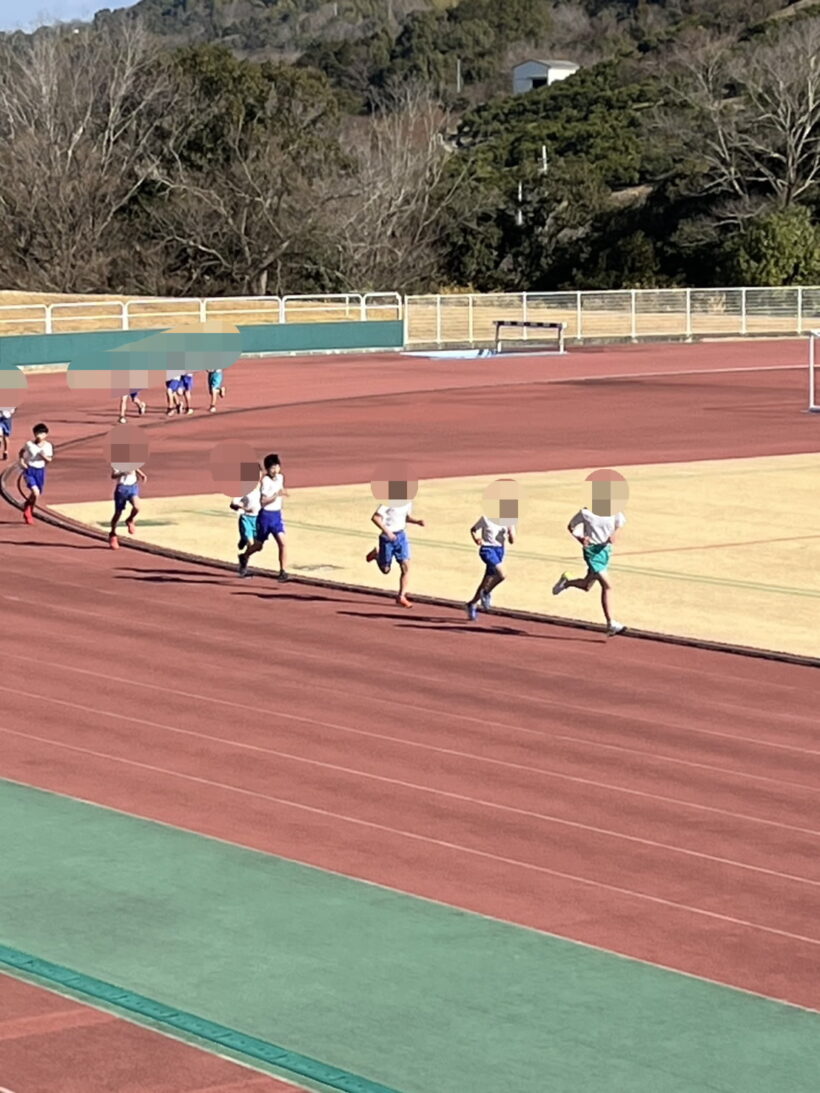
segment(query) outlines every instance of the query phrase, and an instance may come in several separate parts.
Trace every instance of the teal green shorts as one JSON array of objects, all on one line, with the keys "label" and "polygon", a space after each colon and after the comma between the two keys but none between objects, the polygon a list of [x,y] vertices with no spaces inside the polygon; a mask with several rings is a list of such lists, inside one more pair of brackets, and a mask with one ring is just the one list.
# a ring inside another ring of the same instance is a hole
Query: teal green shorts
[{"label": "teal green shorts", "polygon": [[606,571],[610,563],[612,550],[611,544],[591,544],[583,548],[583,553],[584,559],[590,570],[596,573],[602,573]]}]

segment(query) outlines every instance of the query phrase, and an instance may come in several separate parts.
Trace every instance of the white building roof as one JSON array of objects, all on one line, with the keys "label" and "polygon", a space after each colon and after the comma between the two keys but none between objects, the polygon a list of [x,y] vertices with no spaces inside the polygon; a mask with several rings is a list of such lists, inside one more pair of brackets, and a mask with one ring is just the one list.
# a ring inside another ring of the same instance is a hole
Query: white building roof
[{"label": "white building roof", "polygon": [[518,68],[526,64],[537,64],[549,68],[570,69],[575,70],[580,67],[577,63],[565,60],[545,59],[530,59],[519,63],[515,68]]}]

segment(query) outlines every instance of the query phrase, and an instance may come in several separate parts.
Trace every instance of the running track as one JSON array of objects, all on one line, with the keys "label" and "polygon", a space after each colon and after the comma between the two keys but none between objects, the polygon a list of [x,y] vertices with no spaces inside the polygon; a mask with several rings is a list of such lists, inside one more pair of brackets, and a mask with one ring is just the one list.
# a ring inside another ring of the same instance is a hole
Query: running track
[{"label": "running track", "polygon": [[[260,581],[239,583],[219,571],[105,546],[40,523],[29,529],[4,505],[0,517],[2,776],[542,930],[813,1009],[820,1009],[820,760],[813,669],[524,623],[468,627],[452,611],[422,607],[402,613],[366,595]],[[415,453],[421,474],[510,473],[549,468],[815,451],[818,422],[804,414],[803,344],[783,342],[577,352],[562,360],[496,363],[388,359],[244,362],[231,371],[229,412],[182,421],[147,420],[153,449],[151,490],[168,495],[210,490],[202,462],[212,441],[239,434],[284,454],[290,486],[365,480],[388,442]],[[57,443],[100,434],[112,424],[108,406],[83,407],[59,377],[40,377],[22,419],[47,419]],[[93,441],[67,450],[52,472],[51,501],[89,499],[107,487],[101,451]],[[251,682],[263,656],[277,682],[275,712]],[[35,675],[22,637],[38,618],[45,624]]]}]

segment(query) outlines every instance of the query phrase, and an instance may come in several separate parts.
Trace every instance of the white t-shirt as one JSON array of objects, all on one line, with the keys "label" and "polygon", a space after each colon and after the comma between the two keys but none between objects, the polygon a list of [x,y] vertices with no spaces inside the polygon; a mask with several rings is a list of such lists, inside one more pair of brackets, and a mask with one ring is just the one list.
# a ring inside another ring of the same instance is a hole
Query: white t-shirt
[{"label": "white t-shirt", "polygon": [[412,513],[412,502],[408,502],[404,504],[394,505],[380,505],[376,513],[382,518],[386,530],[394,534],[398,533],[405,530],[408,516]]},{"label": "white t-shirt", "polygon": [[482,546],[504,546],[508,540],[510,528],[494,522],[483,516],[471,528],[472,533],[480,533],[481,543]]},{"label": "white t-shirt", "polygon": [[[273,496],[279,491],[284,490],[284,476],[280,473],[272,477],[266,474],[262,479],[259,489],[261,502]],[[270,504],[264,506],[266,511],[281,511],[283,503],[283,498],[281,495]]]},{"label": "white t-shirt", "polygon": [[137,484],[138,478],[136,471],[128,471],[126,472],[119,472],[117,479],[117,486],[131,486]]},{"label": "white t-shirt", "polygon": [[23,461],[24,466],[30,468],[35,469],[44,468],[46,465],[46,457],[50,457],[54,454],[52,446],[49,441],[44,441],[38,444],[32,440],[28,440],[24,448]]},{"label": "white t-shirt", "polygon": [[620,512],[610,516],[600,516],[583,507],[570,521],[570,527],[576,529],[579,525],[583,525],[583,535],[588,538],[592,544],[605,544],[611,537],[615,531],[623,527],[627,521],[624,514]]},{"label": "white t-shirt", "polygon": [[233,503],[238,506],[241,506],[244,514],[251,516],[257,516],[261,510],[260,492],[260,488],[256,487],[244,496],[240,498],[234,498]]}]

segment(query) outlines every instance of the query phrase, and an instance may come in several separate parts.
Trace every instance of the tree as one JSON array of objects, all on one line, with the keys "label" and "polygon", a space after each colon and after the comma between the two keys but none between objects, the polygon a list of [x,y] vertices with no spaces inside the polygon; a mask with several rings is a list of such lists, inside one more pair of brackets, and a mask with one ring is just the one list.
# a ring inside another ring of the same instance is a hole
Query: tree
[{"label": "tree", "polygon": [[139,23],[132,22],[91,33],[44,32],[32,37],[0,42],[0,271],[6,280],[44,291],[110,291],[113,266],[130,244],[121,230],[121,217],[149,175],[160,119],[172,111],[171,85],[154,47]]},{"label": "tree", "polygon": [[728,240],[723,249],[723,264],[729,283],[752,286],[807,284],[816,284],[820,279],[820,230],[812,221],[810,210],[804,206],[793,205],[787,208],[774,209],[752,221]]},{"label": "tree", "polygon": [[211,55],[199,54],[202,65],[186,65],[180,102],[185,104],[183,123],[155,163],[153,181],[157,191],[144,204],[155,238],[167,240],[170,268],[185,272],[187,291],[202,293],[231,292],[260,295],[306,289],[306,271],[312,268],[313,253],[320,248],[327,178],[343,169],[344,163],[338,143],[338,108],[326,78],[313,71],[269,64],[257,67],[224,55],[215,68]]},{"label": "tree", "polygon": [[328,180],[332,196],[322,204],[328,216],[324,231],[327,244],[320,253],[325,275],[341,286],[356,285],[358,289],[424,292],[437,281],[441,270],[442,249],[440,244],[442,229],[455,207],[464,171],[446,171],[452,154],[440,136],[447,127],[447,118],[422,90],[411,86],[381,104],[381,109],[365,122],[347,128],[343,142],[350,162],[345,175]]},{"label": "tree", "polygon": [[[805,198],[815,189],[820,178],[820,18],[786,26],[773,40],[753,41],[738,47],[731,38],[707,39],[685,56],[678,55],[672,103],[667,113],[667,134],[675,130],[693,169],[699,172],[703,191],[729,199],[718,215],[727,223],[739,223],[758,214],[762,206],[770,202],[783,209]],[[685,126],[681,125],[681,104],[688,112]]]}]

